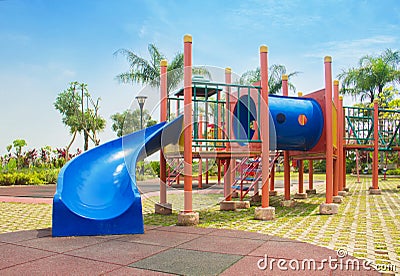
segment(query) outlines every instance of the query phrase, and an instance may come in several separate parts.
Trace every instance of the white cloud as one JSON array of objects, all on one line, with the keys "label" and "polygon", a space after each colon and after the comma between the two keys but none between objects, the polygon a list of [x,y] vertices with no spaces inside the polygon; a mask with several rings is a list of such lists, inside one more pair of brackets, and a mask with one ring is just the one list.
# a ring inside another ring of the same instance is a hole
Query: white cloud
[{"label": "white cloud", "polygon": [[353,64],[359,60],[363,56],[368,54],[373,55],[377,54],[381,52],[387,48],[391,48],[398,40],[398,38],[394,36],[384,35],[379,35],[371,37],[351,40],[337,41],[332,41],[315,45],[311,52],[306,53],[304,56],[307,58],[316,58],[320,59],[327,55],[332,56],[333,60],[337,62],[342,65],[348,65]]}]

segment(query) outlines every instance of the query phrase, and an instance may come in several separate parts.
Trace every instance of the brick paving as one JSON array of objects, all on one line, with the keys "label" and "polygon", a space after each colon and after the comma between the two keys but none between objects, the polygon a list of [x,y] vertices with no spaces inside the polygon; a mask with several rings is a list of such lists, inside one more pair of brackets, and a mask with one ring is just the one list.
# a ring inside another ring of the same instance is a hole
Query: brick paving
[{"label": "brick paving", "polygon": [[[15,246],[24,250],[26,256],[38,251],[38,258],[34,260],[25,259],[24,263],[12,265],[0,270],[1,275],[16,274],[24,269],[31,269],[36,266],[44,268],[46,262],[51,263],[59,261],[78,262],[80,258],[85,258],[84,267],[97,267],[103,273],[105,264],[110,263],[110,274],[123,274],[140,273],[153,271],[154,275],[162,275],[162,270],[143,266],[150,263],[145,258],[159,254],[147,249],[149,256],[136,259],[134,254],[123,262],[110,262],[95,255],[88,257],[91,248],[97,244],[96,251],[107,250],[97,243],[109,240],[115,240],[115,245],[122,250],[129,250],[123,243],[145,244],[150,245],[157,235],[170,242],[162,245],[164,254],[154,258],[158,260],[169,256],[174,252],[182,255],[183,250],[190,250],[223,254],[228,254],[227,263],[231,262],[224,273],[241,272],[246,265],[252,265],[251,271],[257,275],[260,271],[253,262],[260,259],[262,250],[269,254],[267,249],[275,246],[272,242],[275,236],[279,241],[276,247],[286,248],[294,242],[301,244],[306,251],[304,256],[299,253],[295,258],[307,257],[307,253],[324,247],[333,254],[340,249],[355,257],[369,260],[373,263],[400,273],[400,191],[395,180],[380,181],[381,195],[368,195],[368,189],[371,182],[370,178],[363,178],[359,184],[353,179],[348,184],[350,191],[339,208],[339,214],[332,216],[318,216],[318,206],[324,199],[324,185],[317,185],[317,195],[298,201],[298,208],[276,208],[277,218],[270,222],[258,221],[244,215],[237,215],[237,220],[232,222],[231,220],[210,222],[199,226],[208,228],[190,228],[192,241],[183,241],[180,233],[187,228],[176,227],[168,228],[147,226],[147,234],[130,237],[113,236],[109,238],[95,239],[85,245],[84,237],[70,238],[81,246],[80,251],[73,246],[69,250],[77,250],[72,254],[60,253],[56,246],[48,241],[55,240],[57,244],[61,241],[47,236],[39,238],[42,230],[51,226],[51,205],[40,203],[40,198],[32,198],[32,203],[16,202],[3,202],[27,200],[23,197],[5,197],[0,195],[0,233],[6,233],[0,235],[0,252],[14,255]],[[247,251],[245,246],[235,253],[229,255],[226,249],[231,243],[234,249],[238,242],[251,242]],[[213,237],[225,234],[221,231],[227,231],[229,237],[218,239],[202,235],[213,233]],[[161,233],[152,230],[165,231],[170,229],[173,234],[170,239]],[[280,196],[271,198],[271,204],[279,205]],[[202,246],[204,238],[214,241],[210,246]],[[29,236],[30,242],[20,243],[25,239],[24,234]],[[214,201],[219,195],[208,195]],[[292,257],[281,253],[277,257]],[[251,232],[233,231],[229,229],[245,230]],[[189,254],[193,259],[197,253]],[[339,271],[328,271],[333,275]],[[21,230],[32,230],[25,232],[15,232]],[[293,244],[292,250],[296,250],[296,244]],[[167,273],[180,273],[175,271],[167,271]],[[223,244],[215,244],[219,239]],[[265,243],[266,236],[270,244]],[[92,270],[93,274],[97,274],[97,270]],[[141,263],[133,264],[140,259]],[[172,217],[171,221],[177,221]],[[238,255],[239,259],[234,258]]]}]

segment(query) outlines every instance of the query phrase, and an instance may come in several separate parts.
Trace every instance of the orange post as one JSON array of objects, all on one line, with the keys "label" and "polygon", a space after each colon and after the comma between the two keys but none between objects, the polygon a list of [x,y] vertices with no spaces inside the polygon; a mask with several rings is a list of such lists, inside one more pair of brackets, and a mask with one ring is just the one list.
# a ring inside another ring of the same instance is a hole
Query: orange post
[{"label": "orange post", "polygon": [[309,190],[313,190],[314,189],[313,186],[313,160],[309,160]]},{"label": "orange post", "polygon": [[[198,165],[198,188],[200,189],[204,188],[202,186],[202,172],[203,174],[202,166],[202,162],[201,153],[200,155]],[[203,139],[203,119],[202,114],[199,114],[199,120],[198,124],[199,128],[199,134],[198,134],[200,139]],[[202,150],[202,147],[200,146],[199,148],[199,152],[203,151]],[[199,142],[200,145],[202,144],[203,143]]]},{"label": "orange post", "polygon": [[[290,200],[290,160],[289,151],[284,151],[284,199],[286,200]],[[282,90],[283,96],[288,96],[288,75],[282,75]]]},{"label": "orange post", "polygon": [[[161,60],[160,65],[160,103],[160,122],[163,122],[167,120],[167,60]],[[166,176],[166,161],[165,157],[163,153],[163,149],[161,149],[160,154],[160,203],[163,204],[167,202]]]},{"label": "orange post", "polygon": [[[224,178],[224,194],[225,200],[230,201],[231,199],[232,188],[231,187],[234,178],[232,177],[233,173],[232,173],[234,165],[231,158],[227,158],[225,161],[224,170],[225,171]],[[225,90],[226,95],[225,98],[226,98],[225,121],[225,126],[224,126],[227,137],[229,139],[230,134],[228,131],[230,123],[231,116],[230,109],[230,91],[229,87],[226,87],[226,92]],[[225,83],[227,84],[231,84],[232,79],[231,72],[231,68],[227,67],[226,69],[225,67]],[[226,146],[227,151],[230,151],[230,143],[227,143]]]},{"label": "orange post", "polygon": [[260,60],[261,82],[261,90],[263,103],[261,105],[261,111],[260,113],[263,119],[261,122],[261,127],[262,155],[261,153],[262,159],[262,208],[269,207],[269,143],[269,117],[268,94],[268,47],[264,45],[260,47]]},{"label": "orange post", "polygon": [[185,35],[184,38],[184,212],[187,213],[192,212],[192,37],[189,35]]},{"label": "orange post", "polygon": [[[298,180],[298,193],[303,194],[304,192],[304,164],[303,160],[299,160]],[[298,97],[302,97],[303,95],[303,93],[302,92],[298,92]]]},{"label": "orange post", "polygon": [[338,146],[339,158],[338,156],[339,164],[339,177],[338,190],[343,192],[344,188],[344,179],[346,175],[345,168],[343,162],[345,162],[344,153],[343,141],[344,133],[344,127],[343,106],[343,97],[339,95],[338,116]]},{"label": "orange post", "polygon": [[340,138],[339,135],[340,131],[339,130],[340,125],[338,116],[339,110],[339,84],[338,80],[334,80],[333,84],[334,104],[337,110],[337,125],[336,142],[337,140],[336,147],[336,158],[334,158],[333,163],[333,196],[338,196],[339,178],[340,172],[339,174],[340,168],[339,163],[340,153],[339,146],[338,146]]},{"label": "orange post", "polygon": [[275,184],[274,186],[275,180],[275,164],[276,163],[272,164],[271,168],[270,185],[270,192],[274,192],[275,188]]},{"label": "orange post", "polygon": [[326,56],[324,59],[325,75],[325,108],[326,112],[325,117],[326,144],[326,203],[331,204],[333,201],[333,150],[332,117],[332,73],[331,66],[332,60],[330,56]]},{"label": "orange post", "polygon": [[379,120],[378,115],[378,101],[376,98],[374,101],[374,136],[374,144],[373,161],[372,182],[372,186],[374,190],[375,190],[379,189],[378,184],[378,170],[379,156],[378,131]]},{"label": "orange post", "polygon": [[303,160],[299,160],[299,167],[298,182],[299,180],[298,189],[298,193],[302,194],[303,192],[304,194],[304,187],[303,189],[304,183],[304,165]]}]

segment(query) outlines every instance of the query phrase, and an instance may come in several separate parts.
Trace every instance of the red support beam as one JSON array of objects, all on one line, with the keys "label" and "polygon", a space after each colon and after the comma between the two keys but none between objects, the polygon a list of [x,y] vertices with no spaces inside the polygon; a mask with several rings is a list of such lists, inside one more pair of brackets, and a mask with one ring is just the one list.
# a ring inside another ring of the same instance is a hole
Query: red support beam
[{"label": "red support beam", "polygon": [[261,127],[262,155],[261,153],[262,159],[262,202],[261,207],[264,208],[269,207],[269,143],[269,116],[268,95],[269,91],[268,90],[268,46],[260,46],[260,60],[261,82],[261,89],[262,97],[261,110],[260,115],[266,119],[261,120]]}]

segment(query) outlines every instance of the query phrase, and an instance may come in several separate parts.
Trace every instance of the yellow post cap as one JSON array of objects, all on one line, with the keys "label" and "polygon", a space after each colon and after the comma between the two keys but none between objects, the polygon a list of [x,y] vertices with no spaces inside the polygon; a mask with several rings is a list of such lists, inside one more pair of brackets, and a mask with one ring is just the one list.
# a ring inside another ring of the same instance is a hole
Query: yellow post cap
[{"label": "yellow post cap", "polygon": [[232,71],[230,67],[226,67],[225,69],[225,73],[231,73],[231,71]]},{"label": "yellow post cap", "polygon": [[339,97],[340,102],[341,101],[343,100],[343,96],[341,94]]},{"label": "yellow post cap", "polygon": [[379,100],[375,98],[374,101],[374,103],[378,103],[379,101]]},{"label": "yellow post cap", "polygon": [[266,45],[262,45],[261,47],[260,45],[260,53],[268,53],[268,47]]},{"label": "yellow post cap", "polygon": [[288,79],[288,75],[284,74],[282,76],[282,80],[285,81],[289,80]]},{"label": "yellow post cap", "polygon": [[184,43],[192,43],[192,36],[188,34],[184,35]]},{"label": "yellow post cap", "polygon": [[338,86],[339,85],[339,81],[338,80],[334,80],[334,85]]},{"label": "yellow post cap", "polygon": [[168,63],[166,59],[162,59],[160,62],[160,66],[166,67],[168,64]]},{"label": "yellow post cap", "polygon": [[324,61],[325,62],[332,62],[332,57],[330,56],[325,56]]},{"label": "yellow post cap", "polygon": [[303,96],[303,92],[298,92],[298,97],[302,97]]}]

